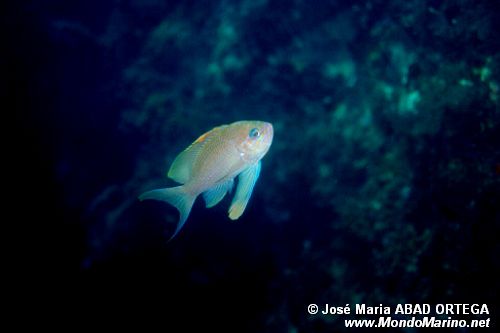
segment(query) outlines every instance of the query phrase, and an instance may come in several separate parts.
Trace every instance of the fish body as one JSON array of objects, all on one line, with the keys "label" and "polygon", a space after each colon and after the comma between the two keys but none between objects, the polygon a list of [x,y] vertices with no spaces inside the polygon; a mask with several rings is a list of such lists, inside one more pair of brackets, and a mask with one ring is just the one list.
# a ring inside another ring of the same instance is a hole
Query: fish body
[{"label": "fish body", "polygon": [[234,182],[234,178],[238,177],[238,185],[229,210],[229,217],[234,221],[242,215],[250,198],[254,186],[260,174],[261,160],[269,149],[273,139],[273,128],[271,124],[263,121],[241,121],[226,125],[222,125],[211,130],[202,135],[187,148],[176,157],[168,172],[168,177],[181,184],[180,186],[149,191],[138,196],[140,200],[152,199],[168,202],[178,209],[180,216],[176,230],[170,240],[176,236],[186,221],[196,198],[202,193],[205,200],[207,208],[213,207],[223,199],[227,192],[231,192]]}]

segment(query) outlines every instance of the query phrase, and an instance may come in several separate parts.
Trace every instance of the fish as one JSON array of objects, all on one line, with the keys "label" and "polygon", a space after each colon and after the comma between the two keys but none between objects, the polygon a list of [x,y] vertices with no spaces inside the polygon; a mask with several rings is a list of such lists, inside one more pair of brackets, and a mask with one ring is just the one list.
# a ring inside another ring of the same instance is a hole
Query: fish
[{"label": "fish", "polygon": [[202,135],[176,157],[168,171],[167,176],[181,185],[173,187],[150,190],[140,195],[138,200],[157,200],[166,202],[178,209],[179,217],[176,229],[169,241],[177,235],[187,220],[193,205],[197,197],[202,194],[207,208],[215,207],[232,189],[237,176],[237,185],[234,196],[228,211],[228,215],[231,220],[236,220],[242,215],[248,203],[261,170],[261,159],[266,155],[273,141],[274,130],[271,123],[262,121],[238,121],[233,123],[216,127]]}]

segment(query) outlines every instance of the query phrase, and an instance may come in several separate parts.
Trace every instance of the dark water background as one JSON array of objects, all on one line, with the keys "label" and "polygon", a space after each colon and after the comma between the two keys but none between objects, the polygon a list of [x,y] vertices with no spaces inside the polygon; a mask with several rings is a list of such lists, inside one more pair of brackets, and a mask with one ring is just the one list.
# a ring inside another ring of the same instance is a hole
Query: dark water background
[{"label": "dark water background", "polygon": [[[499,1],[251,1],[160,1],[156,0],[74,1],[17,1],[2,5],[2,86],[7,172],[10,214],[3,223],[16,231],[3,233],[13,243],[6,252],[16,284],[6,286],[16,295],[12,308],[27,322],[61,324],[67,320],[74,327],[104,319],[116,325],[155,323],[162,331],[188,331],[201,326],[208,330],[243,332],[343,332],[343,316],[309,316],[305,308],[311,303],[341,306],[358,304],[394,306],[399,303],[488,303],[492,323],[498,322],[500,174],[500,10]],[[176,155],[198,136],[214,126],[244,119],[272,121],[276,134],[248,208],[240,220],[233,222],[226,217],[230,198],[208,210],[199,199],[178,238],[167,244],[178,216],[174,208],[158,202],[138,203],[136,196],[146,190],[174,185],[164,175]]]}]

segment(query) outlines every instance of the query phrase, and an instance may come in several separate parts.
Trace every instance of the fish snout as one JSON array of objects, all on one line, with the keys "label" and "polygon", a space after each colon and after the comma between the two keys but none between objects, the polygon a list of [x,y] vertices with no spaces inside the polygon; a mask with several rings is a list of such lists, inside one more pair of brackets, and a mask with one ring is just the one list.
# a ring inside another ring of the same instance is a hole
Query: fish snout
[{"label": "fish snout", "polygon": [[271,123],[266,122],[264,125],[264,129],[265,135],[269,143],[271,143],[273,139],[274,131],[273,127]]}]

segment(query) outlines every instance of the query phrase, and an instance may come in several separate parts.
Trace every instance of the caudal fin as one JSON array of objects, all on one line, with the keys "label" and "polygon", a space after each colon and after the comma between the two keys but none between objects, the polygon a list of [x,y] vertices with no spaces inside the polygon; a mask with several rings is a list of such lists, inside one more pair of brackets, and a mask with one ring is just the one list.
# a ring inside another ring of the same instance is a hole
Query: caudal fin
[{"label": "caudal fin", "polygon": [[183,186],[176,187],[152,190],[144,193],[139,196],[139,200],[143,201],[149,199],[163,201],[168,203],[176,207],[179,212],[180,216],[178,224],[174,234],[170,237],[169,241],[175,237],[181,229],[186,221],[188,217],[196,197],[191,195],[187,193],[183,190]]}]

